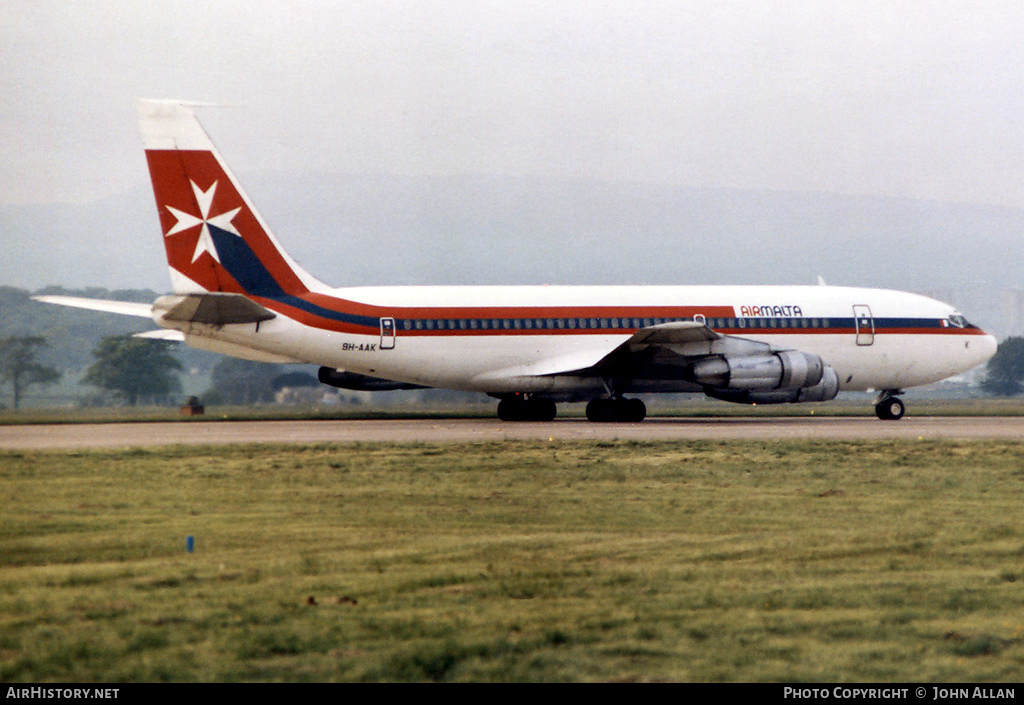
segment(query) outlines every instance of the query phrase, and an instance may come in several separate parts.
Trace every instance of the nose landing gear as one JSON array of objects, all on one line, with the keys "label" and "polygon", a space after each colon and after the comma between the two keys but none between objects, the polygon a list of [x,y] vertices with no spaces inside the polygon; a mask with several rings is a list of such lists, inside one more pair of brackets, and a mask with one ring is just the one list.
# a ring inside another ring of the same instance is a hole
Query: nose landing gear
[{"label": "nose landing gear", "polygon": [[880,395],[875,407],[875,411],[878,418],[882,420],[898,420],[902,418],[905,412],[905,404],[895,395],[902,392],[899,390],[886,390]]}]

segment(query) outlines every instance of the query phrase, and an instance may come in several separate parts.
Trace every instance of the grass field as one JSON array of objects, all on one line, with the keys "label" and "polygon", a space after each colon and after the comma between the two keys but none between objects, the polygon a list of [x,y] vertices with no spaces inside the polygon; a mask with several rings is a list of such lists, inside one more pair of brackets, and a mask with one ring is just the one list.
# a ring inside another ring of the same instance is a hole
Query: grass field
[{"label": "grass field", "polygon": [[[1024,670],[1024,442],[689,442],[512,442],[496,444],[179,447],[113,452],[0,452],[0,681],[422,681],[1020,681]],[[195,536],[195,552],[186,553],[186,536]]]}]

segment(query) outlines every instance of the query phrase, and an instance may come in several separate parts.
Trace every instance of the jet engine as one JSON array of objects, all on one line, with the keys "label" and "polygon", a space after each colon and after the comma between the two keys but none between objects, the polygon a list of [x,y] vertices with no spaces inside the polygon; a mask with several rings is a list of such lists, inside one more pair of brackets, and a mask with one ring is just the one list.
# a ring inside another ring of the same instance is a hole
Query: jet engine
[{"label": "jet engine", "polygon": [[837,395],[839,386],[836,371],[825,365],[819,356],[792,350],[779,351],[740,355],[722,355],[706,358],[693,364],[691,374],[694,382],[703,385],[705,394],[713,398],[739,403],[758,404],[788,403],[831,400]]},{"label": "jet engine", "polygon": [[771,404],[828,401],[836,397],[839,390],[839,383],[837,373],[830,367],[825,367],[819,381],[814,385],[796,388],[759,390],[755,389],[728,389],[709,387],[705,387],[705,394],[710,397],[730,402],[752,404]]},{"label": "jet engine", "polygon": [[420,389],[426,388],[418,385],[387,380],[350,372],[341,371],[325,366],[319,368],[318,375],[319,382],[338,388],[361,391],[382,391]]},{"label": "jet engine", "polygon": [[786,349],[778,352],[741,355],[723,355],[704,359],[694,363],[692,370],[693,381],[705,386],[721,389],[764,390],[797,389],[817,385],[822,379],[825,365],[819,356]]}]

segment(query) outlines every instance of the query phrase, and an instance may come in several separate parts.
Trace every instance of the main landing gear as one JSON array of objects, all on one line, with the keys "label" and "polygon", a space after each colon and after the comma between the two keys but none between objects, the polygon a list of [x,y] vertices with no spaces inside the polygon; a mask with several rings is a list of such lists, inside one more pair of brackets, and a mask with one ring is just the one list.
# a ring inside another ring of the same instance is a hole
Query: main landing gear
[{"label": "main landing gear", "polygon": [[[554,419],[557,412],[556,404],[551,398],[520,394],[501,397],[497,409],[498,418],[504,421],[535,421],[546,422]],[[646,416],[646,405],[639,399],[626,399],[621,397],[594,398],[586,406],[586,418],[592,422],[641,422]]]},{"label": "main landing gear", "polygon": [[639,399],[627,399],[620,397],[613,397],[609,398],[594,398],[587,404],[586,411],[587,419],[592,422],[642,422],[646,416],[646,405]]},{"label": "main landing gear", "polygon": [[902,418],[905,412],[905,404],[895,395],[901,393],[900,390],[886,390],[879,395],[879,398],[875,406],[875,412],[879,419],[884,420],[898,420]]},{"label": "main landing gear", "polygon": [[550,421],[555,418],[557,411],[556,403],[549,398],[529,396],[516,395],[502,398],[499,402],[497,411],[499,419],[506,421]]}]

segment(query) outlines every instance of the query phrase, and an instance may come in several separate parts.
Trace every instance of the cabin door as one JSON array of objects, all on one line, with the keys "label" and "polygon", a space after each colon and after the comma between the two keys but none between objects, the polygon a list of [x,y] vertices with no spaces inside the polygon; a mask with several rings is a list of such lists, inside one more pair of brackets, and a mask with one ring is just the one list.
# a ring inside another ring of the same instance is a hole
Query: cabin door
[{"label": "cabin door", "polygon": [[869,346],[873,344],[874,340],[874,323],[870,308],[866,305],[854,305],[853,308],[856,333],[856,343],[860,346]]},{"label": "cabin door", "polygon": [[395,322],[393,317],[384,317],[380,319],[380,349],[385,350],[394,349],[395,345]]}]

